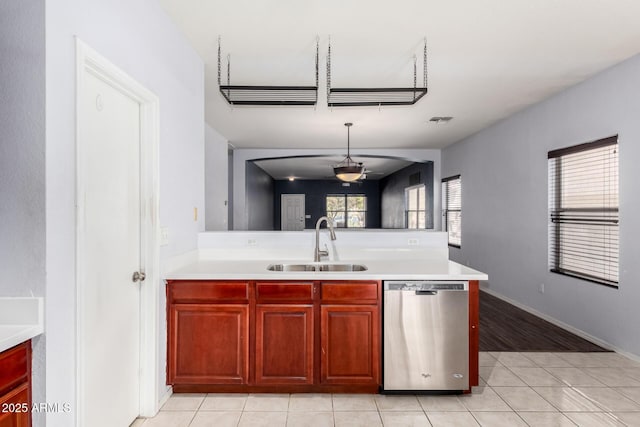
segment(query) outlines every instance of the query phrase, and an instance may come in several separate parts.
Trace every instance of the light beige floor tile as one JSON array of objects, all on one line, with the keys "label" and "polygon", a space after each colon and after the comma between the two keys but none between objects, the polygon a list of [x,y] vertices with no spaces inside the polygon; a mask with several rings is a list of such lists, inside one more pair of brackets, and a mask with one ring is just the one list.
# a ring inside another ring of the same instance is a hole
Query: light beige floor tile
[{"label": "light beige floor tile", "polygon": [[246,394],[208,394],[200,407],[200,410],[225,410],[234,411],[236,410],[243,411],[248,395]]},{"label": "light beige floor tile", "polygon": [[583,371],[590,375],[609,387],[623,386],[640,387],[640,381],[630,377],[624,368],[607,367],[605,368],[583,368]]},{"label": "light beige floor tile", "polygon": [[527,425],[520,417],[517,413],[513,412],[474,412],[473,415],[479,424],[484,427],[527,427]]},{"label": "light beige floor tile", "polygon": [[547,411],[556,411],[555,407],[544,399],[530,387],[492,387],[495,392],[515,411],[536,411],[540,412]]},{"label": "light beige floor tile", "polygon": [[640,426],[640,412],[616,412],[611,415],[616,417],[620,421],[629,426]]},{"label": "light beige floor tile", "polygon": [[502,364],[495,358],[495,357],[488,352],[480,352],[479,355],[479,366],[486,366],[491,367]]},{"label": "light beige floor tile", "polygon": [[329,411],[333,411],[332,400],[331,394],[291,394],[289,402],[289,411],[297,412],[298,411],[322,412]]},{"label": "light beige floor tile", "polygon": [[431,425],[424,412],[392,412],[381,412],[382,422],[385,427],[430,427]]},{"label": "light beige floor tile", "polygon": [[489,386],[525,386],[526,384],[512,372],[512,371],[505,367],[498,366],[496,367],[480,367],[479,369],[481,377],[486,381]]},{"label": "light beige floor tile", "polygon": [[144,423],[146,420],[143,418],[138,418],[128,427],[141,427]]},{"label": "light beige floor tile", "polygon": [[595,358],[603,362],[603,364],[609,367],[621,367],[640,368],[640,362],[632,360],[627,357],[617,353],[613,352],[604,352],[602,353],[595,353]]},{"label": "light beige floor tile", "polygon": [[342,411],[340,412],[334,412],[335,427],[370,427],[383,426],[378,411]]},{"label": "light beige floor tile", "polygon": [[385,395],[375,395],[375,401],[379,411],[421,411],[422,409],[416,397],[412,395],[407,396]]},{"label": "light beige floor tile", "polygon": [[427,416],[430,422],[433,427],[466,427],[479,426],[472,414],[468,412],[427,412]]},{"label": "light beige floor tile", "polygon": [[155,417],[147,419],[143,425],[146,427],[188,427],[196,412],[188,411],[160,411]]},{"label": "light beige floor tile", "polygon": [[374,399],[374,395],[366,394],[333,394],[332,398],[334,411],[377,411],[377,407]]},{"label": "light beige floor tile", "polygon": [[586,367],[607,367],[609,362],[600,355],[600,353],[588,352],[568,352],[564,353],[554,353],[561,358],[568,362],[575,367],[583,368]]},{"label": "light beige floor tile", "polygon": [[577,391],[569,387],[533,387],[534,390],[555,407],[562,412],[582,412],[601,411],[601,409],[594,403]]},{"label": "light beige floor tile", "polygon": [[620,422],[617,416],[608,413],[596,412],[587,413],[583,412],[573,412],[564,414],[580,427],[621,427],[625,425]]},{"label": "light beige floor tile", "polygon": [[580,368],[545,368],[547,371],[567,385],[572,386],[605,386],[601,382],[589,375]]},{"label": "light beige floor tile", "polygon": [[244,410],[247,411],[288,411],[289,399],[289,394],[250,394],[247,398]]},{"label": "light beige floor tile", "polygon": [[289,412],[287,419],[287,427],[333,427],[334,423],[333,412]]},{"label": "light beige floor tile", "polygon": [[460,396],[459,398],[463,405],[470,411],[513,411],[500,397],[500,396],[488,386],[477,390],[472,393]]},{"label": "light beige floor tile", "polygon": [[235,427],[238,425],[242,412],[240,411],[199,411],[195,416],[189,427]]},{"label": "light beige floor tile", "polygon": [[498,361],[503,365],[509,367],[534,367],[536,366],[534,362],[518,352],[491,352],[491,355],[497,358]]},{"label": "light beige floor tile", "polygon": [[577,425],[563,414],[559,412],[522,412],[518,415],[531,427],[574,427]]},{"label": "light beige floor tile", "polygon": [[577,391],[607,412],[618,411],[640,411],[640,404],[637,403],[625,397],[613,389],[604,387],[580,387],[575,389]]},{"label": "light beige floor tile", "polygon": [[623,368],[625,374],[634,379],[640,381],[640,368]]},{"label": "light beige floor tile", "polygon": [[509,369],[514,373],[529,386],[562,386],[565,384],[559,380],[544,369],[540,367],[531,368],[529,367],[510,367]]},{"label": "light beige floor tile", "polygon": [[537,366],[542,367],[573,367],[570,363],[553,353],[547,352],[522,352],[521,354],[534,362]]},{"label": "light beige floor tile", "polygon": [[426,411],[440,412],[459,411],[466,411],[465,407],[456,395],[447,395],[437,396],[417,396],[418,400],[425,412]]},{"label": "light beige floor tile", "polygon": [[162,411],[194,411],[198,410],[204,399],[206,395],[204,394],[178,393],[174,393],[161,408]]},{"label": "light beige floor tile", "polygon": [[286,427],[287,412],[268,412],[264,411],[258,412],[250,412],[244,411],[241,416],[238,427]]},{"label": "light beige floor tile", "polygon": [[640,387],[616,387],[614,390],[636,402],[636,403],[640,403]]}]

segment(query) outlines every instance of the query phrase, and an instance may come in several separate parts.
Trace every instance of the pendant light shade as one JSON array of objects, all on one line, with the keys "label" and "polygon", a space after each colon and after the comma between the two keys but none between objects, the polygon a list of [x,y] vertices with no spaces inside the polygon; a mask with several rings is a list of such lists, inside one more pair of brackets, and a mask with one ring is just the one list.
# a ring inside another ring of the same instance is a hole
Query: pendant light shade
[{"label": "pendant light shade", "polygon": [[350,127],[354,124],[350,123],[345,123],[348,134],[348,144],[347,148],[348,150],[346,158],[340,163],[334,166],[334,173],[337,179],[346,182],[351,182],[356,181],[363,176],[365,169],[364,165],[362,163],[356,162],[350,157]]}]

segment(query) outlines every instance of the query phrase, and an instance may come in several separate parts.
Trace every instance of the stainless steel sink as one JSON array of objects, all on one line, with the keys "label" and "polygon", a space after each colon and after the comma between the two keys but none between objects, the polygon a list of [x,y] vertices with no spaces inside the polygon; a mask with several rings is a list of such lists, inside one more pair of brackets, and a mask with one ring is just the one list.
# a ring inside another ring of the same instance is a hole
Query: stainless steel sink
[{"label": "stainless steel sink", "polygon": [[366,271],[367,269],[366,265],[355,264],[333,263],[311,263],[307,264],[273,264],[266,267],[270,271],[295,272],[351,272]]}]

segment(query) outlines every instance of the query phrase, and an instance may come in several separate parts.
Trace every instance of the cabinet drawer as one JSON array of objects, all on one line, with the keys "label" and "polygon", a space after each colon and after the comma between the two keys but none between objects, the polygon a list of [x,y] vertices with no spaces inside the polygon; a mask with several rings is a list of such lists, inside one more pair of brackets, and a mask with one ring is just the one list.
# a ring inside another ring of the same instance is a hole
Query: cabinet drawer
[{"label": "cabinet drawer", "polygon": [[311,302],[313,299],[313,282],[289,282],[285,283],[279,282],[256,282],[256,299],[260,302],[285,302],[289,301],[304,302]]},{"label": "cabinet drawer", "polygon": [[220,301],[228,302],[232,301],[243,302],[247,302],[249,297],[248,286],[248,282],[216,281],[177,281],[168,283],[168,296],[170,301],[176,303],[222,302]]},{"label": "cabinet drawer", "polygon": [[339,282],[326,282],[321,284],[321,290],[322,302],[357,304],[375,304],[378,300],[378,289],[379,283],[374,281],[368,282]]},{"label": "cabinet drawer", "polygon": [[29,348],[30,342],[27,342],[0,353],[0,395],[3,394],[22,382],[28,381],[29,361]]}]

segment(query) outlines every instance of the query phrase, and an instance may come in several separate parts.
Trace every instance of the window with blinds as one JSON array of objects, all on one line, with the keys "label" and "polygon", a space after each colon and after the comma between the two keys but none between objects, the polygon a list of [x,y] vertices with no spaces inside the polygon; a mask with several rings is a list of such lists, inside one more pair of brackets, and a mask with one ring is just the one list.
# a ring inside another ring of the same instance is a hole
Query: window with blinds
[{"label": "window with blinds", "polygon": [[619,232],[618,149],[617,136],[548,152],[549,194],[549,259],[550,271],[571,276],[614,287],[618,287],[619,263]]},{"label": "window with blinds", "polygon": [[461,179],[459,174],[442,180],[444,230],[448,232],[448,240],[449,246],[461,248]]}]

